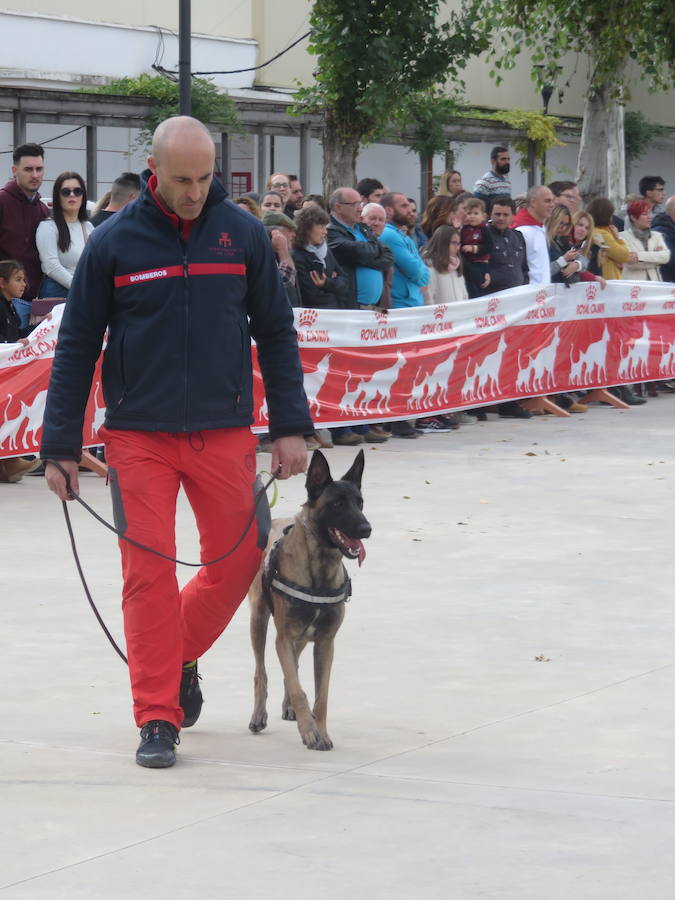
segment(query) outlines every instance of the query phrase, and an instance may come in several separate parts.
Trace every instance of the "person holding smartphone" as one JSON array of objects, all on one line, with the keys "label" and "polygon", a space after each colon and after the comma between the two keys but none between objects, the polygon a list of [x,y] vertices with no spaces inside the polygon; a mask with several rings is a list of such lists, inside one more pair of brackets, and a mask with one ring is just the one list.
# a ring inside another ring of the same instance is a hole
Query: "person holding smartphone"
[{"label": "person holding smartphone", "polygon": [[330,221],[327,213],[318,206],[309,206],[299,212],[295,219],[296,231],[294,236],[292,255],[296,267],[297,277],[303,307],[343,309],[353,307],[349,300],[349,283],[327,243],[327,227]]}]

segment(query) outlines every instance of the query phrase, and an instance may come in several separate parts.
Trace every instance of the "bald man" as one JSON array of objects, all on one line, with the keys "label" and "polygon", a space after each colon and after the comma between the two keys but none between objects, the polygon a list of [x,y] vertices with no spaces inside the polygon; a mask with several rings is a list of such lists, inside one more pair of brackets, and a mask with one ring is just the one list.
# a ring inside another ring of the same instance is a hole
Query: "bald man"
[{"label": "bald man", "polygon": [[[103,390],[107,408],[104,427],[98,432],[105,442],[116,527],[126,536],[174,558],[176,495],[182,485],[199,528],[202,562],[222,557],[241,539],[236,551],[214,565],[204,566],[180,592],[173,564],[121,540],[124,623],[135,719],[142,734],[135,761],[144,767],[163,768],[174,764],[179,729],[195,724],[203,704],[196,661],[221,634],[247,592],[265,547],[269,513],[264,496],[254,509],[256,468],[250,339],[254,336],[269,409],[269,431],[273,442],[272,467],[283,479],[306,470],[305,435],[313,432],[304,390],[292,313],[281,284],[270,242],[261,223],[226,199],[225,190],[213,179],[215,147],[206,127],[190,117],[177,117],[161,122],[154,135],[143,194],[90,236],[75,275],[59,334],[45,412],[41,457],[57,461],[69,475],[71,491],[77,493],[83,417],[105,329],[110,329],[103,364]],[[70,500],[63,475],[48,461],[45,480],[61,500]]]},{"label": "bald man", "polygon": [[525,241],[530,284],[548,284],[551,280],[551,272],[546,231],[546,223],[551,215],[555,202],[555,197],[549,188],[541,185],[528,188],[527,195],[527,206],[518,211],[513,220],[511,227],[519,230]]}]

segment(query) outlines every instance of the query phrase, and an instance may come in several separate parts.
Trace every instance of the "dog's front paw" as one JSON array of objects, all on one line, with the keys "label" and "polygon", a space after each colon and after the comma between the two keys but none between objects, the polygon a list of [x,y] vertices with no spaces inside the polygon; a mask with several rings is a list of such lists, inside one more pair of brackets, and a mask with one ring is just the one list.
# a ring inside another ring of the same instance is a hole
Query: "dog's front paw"
[{"label": "dog's front paw", "polygon": [[316,728],[311,728],[301,734],[303,742],[308,749],[322,751],[333,750],[333,743],[327,734],[323,734]]},{"label": "dog's front paw", "polygon": [[248,726],[250,731],[253,733],[258,733],[265,729],[267,725],[267,713],[265,709],[261,712],[254,711]]},{"label": "dog's front paw", "polygon": [[288,721],[295,721],[296,717],[295,712],[292,706],[282,706],[282,719]]}]

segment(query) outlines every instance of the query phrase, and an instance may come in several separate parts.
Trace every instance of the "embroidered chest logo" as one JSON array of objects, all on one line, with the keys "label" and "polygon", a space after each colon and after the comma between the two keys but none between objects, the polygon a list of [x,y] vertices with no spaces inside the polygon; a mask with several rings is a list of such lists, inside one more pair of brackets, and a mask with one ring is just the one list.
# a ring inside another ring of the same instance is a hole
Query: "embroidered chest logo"
[{"label": "embroidered chest logo", "polygon": [[232,246],[232,242],[229,236],[229,233],[225,232],[221,232],[218,242],[218,246],[224,248],[229,248]]}]

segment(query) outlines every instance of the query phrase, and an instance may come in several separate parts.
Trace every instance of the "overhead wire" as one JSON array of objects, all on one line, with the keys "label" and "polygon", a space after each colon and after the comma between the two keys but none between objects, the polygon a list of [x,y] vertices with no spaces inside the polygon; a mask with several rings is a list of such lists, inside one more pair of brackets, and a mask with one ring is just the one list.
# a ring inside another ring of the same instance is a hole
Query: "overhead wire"
[{"label": "overhead wire", "polygon": [[[40,145],[43,145],[51,143],[86,127],[86,125],[80,125],[66,132],[51,138],[43,140],[39,140],[31,143],[36,143]],[[13,149],[8,150],[4,150],[0,151],[0,155],[1,154],[13,153]],[[62,148],[65,149],[72,149],[70,148]]]}]

